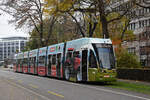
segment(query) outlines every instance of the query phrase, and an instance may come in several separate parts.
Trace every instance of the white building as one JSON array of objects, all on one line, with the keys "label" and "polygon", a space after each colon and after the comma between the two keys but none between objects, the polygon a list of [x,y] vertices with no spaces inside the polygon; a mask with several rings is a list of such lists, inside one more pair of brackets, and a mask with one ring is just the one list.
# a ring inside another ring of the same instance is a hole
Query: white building
[{"label": "white building", "polygon": [[[131,19],[130,26],[129,24],[128,30],[132,30],[135,35],[136,35],[136,39],[133,41],[124,41],[122,45],[127,48],[128,52],[131,53],[136,54],[138,56],[139,60],[143,66],[146,66],[150,67],[150,8],[145,8],[137,6],[136,7],[131,10],[130,9],[130,14],[134,16]],[[123,9],[132,7],[133,5],[131,0],[112,0],[113,2],[112,1],[112,6],[115,10],[120,11]],[[141,4],[147,6],[147,5],[150,6],[150,0],[139,0],[139,4]]]},{"label": "white building", "polygon": [[24,50],[25,44],[26,46],[27,38],[25,37],[8,37],[6,38],[1,38],[0,41],[0,61],[4,61],[4,59],[8,58],[12,59],[10,58],[14,56],[13,55],[17,52],[22,52],[20,51]]}]

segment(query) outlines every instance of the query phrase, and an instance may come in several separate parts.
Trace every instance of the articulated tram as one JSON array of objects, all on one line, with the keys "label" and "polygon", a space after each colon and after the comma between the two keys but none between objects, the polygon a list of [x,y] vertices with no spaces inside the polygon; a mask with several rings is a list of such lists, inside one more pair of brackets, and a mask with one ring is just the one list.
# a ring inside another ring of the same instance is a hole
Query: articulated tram
[{"label": "articulated tram", "polygon": [[75,40],[74,40],[63,43],[53,45],[33,50],[20,53],[16,54],[14,58],[15,58],[14,67],[14,71],[17,72],[33,74],[41,76],[47,76],[60,78],[65,79],[71,81],[94,81],[107,82],[116,81],[115,59],[114,52],[111,40],[109,39],[89,38],[83,38]]}]

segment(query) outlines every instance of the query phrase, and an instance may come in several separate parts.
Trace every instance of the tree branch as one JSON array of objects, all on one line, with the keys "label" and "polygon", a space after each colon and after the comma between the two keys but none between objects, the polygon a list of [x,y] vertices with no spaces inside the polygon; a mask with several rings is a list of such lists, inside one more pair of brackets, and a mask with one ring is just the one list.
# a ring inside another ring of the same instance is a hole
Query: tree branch
[{"label": "tree branch", "polygon": [[71,13],[67,12],[75,21],[80,31],[82,36],[85,37],[85,35],[81,27],[79,22],[77,20]]}]

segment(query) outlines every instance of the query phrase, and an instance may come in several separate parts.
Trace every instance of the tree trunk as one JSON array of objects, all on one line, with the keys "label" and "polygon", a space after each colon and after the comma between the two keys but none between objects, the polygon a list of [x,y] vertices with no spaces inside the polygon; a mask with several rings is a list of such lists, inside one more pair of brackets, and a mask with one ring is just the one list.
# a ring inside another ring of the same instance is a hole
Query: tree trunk
[{"label": "tree trunk", "polygon": [[109,38],[108,27],[108,22],[106,17],[108,16],[105,14],[105,4],[103,0],[98,0],[98,4],[99,8],[100,18],[102,25],[102,30],[103,38]]},{"label": "tree trunk", "polygon": [[109,38],[108,27],[108,25],[106,17],[102,14],[101,16],[100,14],[100,17],[102,25],[102,30],[103,38]]},{"label": "tree trunk", "polygon": [[94,32],[98,23],[96,22],[95,21],[93,27],[91,23],[89,23],[89,37],[93,37]]}]

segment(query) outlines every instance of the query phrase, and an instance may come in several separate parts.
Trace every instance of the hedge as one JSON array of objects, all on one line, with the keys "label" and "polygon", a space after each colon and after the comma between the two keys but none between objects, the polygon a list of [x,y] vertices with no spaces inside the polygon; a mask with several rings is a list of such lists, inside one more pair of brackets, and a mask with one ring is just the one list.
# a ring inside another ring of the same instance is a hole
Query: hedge
[{"label": "hedge", "polygon": [[141,81],[145,81],[150,82],[150,69],[117,69],[117,77],[121,79],[137,80]]}]

